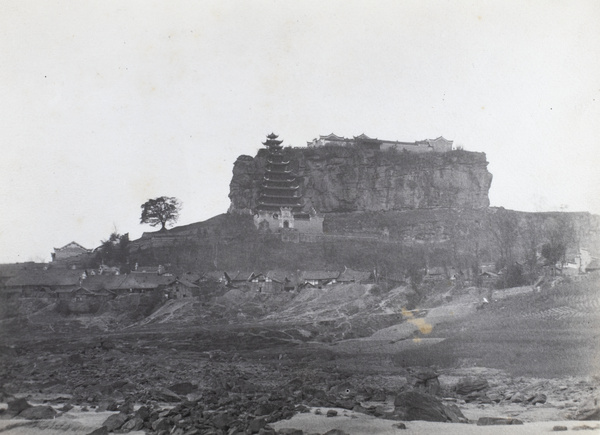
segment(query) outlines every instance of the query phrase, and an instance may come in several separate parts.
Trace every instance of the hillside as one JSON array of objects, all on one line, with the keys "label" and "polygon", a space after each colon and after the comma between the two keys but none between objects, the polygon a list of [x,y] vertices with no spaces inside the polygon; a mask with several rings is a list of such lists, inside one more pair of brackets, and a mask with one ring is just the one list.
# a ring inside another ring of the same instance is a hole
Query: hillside
[{"label": "hillside", "polygon": [[[466,271],[476,265],[497,263],[501,256],[502,241],[497,230],[507,226],[514,229],[514,237],[510,241],[515,260],[525,263],[531,258],[533,245],[538,256],[542,246],[560,223],[572,229],[567,258],[574,258],[579,248],[585,248],[594,256],[600,256],[600,217],[586,213],[527,213],[494,208],[461,210],[433,209],[325,214],[323,235],[310,243],[290,243],[282,241],[280,233],[259,233],[253,224],[251,215],[226,214],[201,222],[163,232],[145,233],[142,238],[131,243],[130,262],[142,265],[168,264],[180,270],[203,272],[213,270],[252,270],[262,272],[273,269],[296,270],[341,270],[345,267],[370,271],[376,269],[385,274],[400,274],[416,260],[421,265],[431,267],[453,267]],[[390,235],[383,238],[384,230]]]}]

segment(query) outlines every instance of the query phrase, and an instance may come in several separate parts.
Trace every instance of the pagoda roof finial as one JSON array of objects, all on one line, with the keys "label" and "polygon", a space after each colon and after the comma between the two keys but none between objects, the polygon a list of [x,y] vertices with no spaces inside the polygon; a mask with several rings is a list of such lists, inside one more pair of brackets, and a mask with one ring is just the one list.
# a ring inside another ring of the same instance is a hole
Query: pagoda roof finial
[{"label": "pagoda roof finial", "polygon": [[284,141],[280,140],[277,140],[278,136],[278,135],[272,133],[268,135],[267,136],[267,140],[262,144],[264,145],[270,149],[279,149],[281,148],[280,144]]}]

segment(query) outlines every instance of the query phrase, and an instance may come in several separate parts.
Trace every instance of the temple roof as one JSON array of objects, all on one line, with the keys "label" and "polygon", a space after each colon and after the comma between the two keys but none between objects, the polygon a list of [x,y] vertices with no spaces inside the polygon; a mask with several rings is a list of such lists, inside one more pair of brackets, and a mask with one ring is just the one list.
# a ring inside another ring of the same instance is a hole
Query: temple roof
[{"label": "temple roof", "polygon": [[262,144],[270,148],[281,148],[280,145],[283,141],[284,140],[276,140],[279,136],[271,132],[271,134],[267,135],[267,140]]},{"label": "temple roof", "polygon": [[321,135],[320,134],[320,139],[333,140],[341,140],[339,141],[347,140],[343,137],[338,136],[333,133],[330,134],[325,136]]},{"label": "temple roof", "polygon": [[64,246],[59,248],[54,248],[55,251],[60,251],[60,250],[76,248],[81,250],[88,251],[92,251],[82,246],[74,241],[73,241]]},{"label": "temple roof", "polygon": [[445,137],[441,136],[435,139],[426,139],[427,143],[431,145],[435,144],[434,143],[438,144],[442,144],[452,146],[453,142],[444,138]]}]

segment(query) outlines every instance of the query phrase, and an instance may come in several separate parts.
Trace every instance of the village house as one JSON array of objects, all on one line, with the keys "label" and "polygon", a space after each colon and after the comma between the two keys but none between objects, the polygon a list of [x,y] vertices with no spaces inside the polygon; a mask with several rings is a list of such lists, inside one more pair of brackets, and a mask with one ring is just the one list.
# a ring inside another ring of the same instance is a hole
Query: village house
[{"label": "village house", "polygon": [[493,272],[489,271],[483,271],[479,276],[481,281],[481,285],[482,287],[491,288],[495,288],[499,282],[501,277],[501,276]]},{"label": "village house", "polygon": [[168,287],[175,282],[175,278],[171,276],[162,276],[151,274],[126,274],[122,275],[101,275],[89,276],[80,283],[81,287],[94,291],[101,289],[108,290],[118,295],[128,293],[145,293],[157,290],[167,290]]},{"label": "village house", "polygon": [[162,275],[166,273],[165,268],[163,265],[153,266],[139,266],[138,263],[135,263],[134,267],[131,273],[144,273],[149,274]]},{"label": "village house", "polygon": [[315,287],[320,287],[337,283],[337,279],[341,272],[333,271],[305,271],[301,273],[301,285],[305,286],[308,285]]},{"label": "village house", "polygon": [[100,307],[106,302],[116,297],[115,293],[105,289],[91,290],[84,287],[80,287],[64,295],[59,299],[64,300],[70,313],[76,313],[80,314],[93,313],[97,312]]},{"label": "village house", "polygon": [[596,272],[600,271],[600,260],[596,258],[592,258],[590,262],[587,264],[586,269],[586,273],[592,272]]},{"label": "village house", "polygon": [[279,270],[271,270],[266,273],[266,282],[271,285],[271,289],[266,291],[292,291],[296,289],[298,284],[298,273],[294,272],[285,271]]},{"label": "village house", "polygon": [[252,280],[259,276],[255,272],[249,271],[224,271],[223,274],[225,281],[226,285],[236,288],[245,288],[250,289]]},{"label": "village house", "polygon": [[373,282],[373,272],[367,272],[357,271],[346,267],[337,278],[337,283],[364,283]]},{"label": "village house", "polygon": [[449,274],[447,270],[443,267],[439,266],[435,266],[427,268],[426,273],[424,277],[424,281],[440,281],[445,280],[449,278]]},{"label": "village house", "polygon": [[209,280],[225,284],[227,281],[225,277],[224,272],[220,271],[208,271],[203,274],[203,278]]},{"label": "village house", "polygon": [[189,281],[184,278],[178,278],[168,287],[169,291],[169,299],[179,299],[196,297],[200,296],[200,287],[192,282]]},{"label": "village house", "polygon": [[47,270],[23,270],[5,282],[6,291],[26,297],[57,297],[59,293],[72,291],[78,287],[81,281],[86,275],[84,270],[60,269],[49,269]]},{"label": "village house", "polygon": [[73,241],[62,247],[58,248],[54,248],[54,252],[51,253],[52,261],[61,261],[73,258],[85,254],[91,254],[92,250],[86,248]]}]

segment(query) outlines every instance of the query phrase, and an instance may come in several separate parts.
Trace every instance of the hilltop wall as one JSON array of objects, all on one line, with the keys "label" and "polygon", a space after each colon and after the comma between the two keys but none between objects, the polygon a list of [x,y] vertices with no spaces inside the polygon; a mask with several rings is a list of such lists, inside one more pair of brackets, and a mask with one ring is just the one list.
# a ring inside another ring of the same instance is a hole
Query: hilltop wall
[{"label": "hilltop wall", "polygon": [[[479,209],[489,207],[488,193],[493,176],[487,171],[486,154],[456,150],[445,153],[431,153],[421,154],[391,150],[381,151],[369,150],[359,147],[325,146],[316,148],[287,148],[283,150],[290,160],[294,171],[299,178],[307,209],[313,207],[320,213],[448,208],[459,209]],[[234,165],[229,197],[231,201],[230,212],[251,212],[255,206],[266,163],[266,150],[260,150],[255,157],[243,155],[238,158]]]}]

